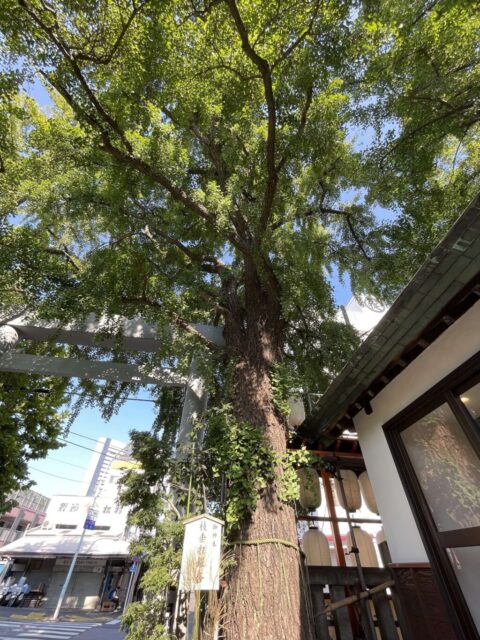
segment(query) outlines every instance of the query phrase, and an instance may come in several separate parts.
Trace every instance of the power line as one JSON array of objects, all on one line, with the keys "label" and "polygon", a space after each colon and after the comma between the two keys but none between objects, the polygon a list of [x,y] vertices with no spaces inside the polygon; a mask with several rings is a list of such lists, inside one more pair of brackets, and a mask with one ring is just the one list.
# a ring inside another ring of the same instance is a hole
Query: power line
[{"label": "power line", "polygon": [[79,483],[83,484],[83,481],[77,480],[54,474],[44,471],[35,467],[30,466],[30,469],[56,478],[72,482]]},{"label": "power line", "polygon": [[71,431],[73,430],[68,430],[69,435],[70,433],[77,436],[94,442],[98,442],[98,438],[96,439],[86,436],[77,432]]},{"label": "power line", "polygon": [[[134,397],[118,398],[112,395],[104,395],[101,399],[105,398],[112,399],[116,399],[124,401],[129,401],[144,402],[155,403],[159,401],[152,399],[136,398]],[[69,393],[66,395],[92,398],[100,399],[96,395],[92,394],[85,394],[78,392],[67,392]]]},{"label": "power line", "polygon": [[63,442],[67,444],[70,444],[86,450],[91,451],[95,453],[99,453],[98,451],[93,449],[66,439],[64,438],[59,437],[58,439]]},{"label": "power line", "polygon": [[[108,453],[104,453],[103,450],[93,449],[88,449],[94,452],[99,454],[99,455],[108,457],[114,454],[120,454],[124,451],[125,447],[114,447],[110,445],[108,451]],[[88,440],[98,443],[98,439],[94,439],[69,430],[68,436],[70,433],[77,436],[82,437]],[[65,439],[65,441],[70,442],[70,444],[77,444],[72,441]],[[79,446],[81,445],[76,445]]]},{"label": "power line", "polygon": [[[85,439],[93,442],[98,443],[98,437],[97,439],[89,437],[69,429],[67,435],[72,434]],[[111,446],[113,447],[110,448],[115,449],[115,451],[121,452],[123,449],[123,447],[120,448]],[[101,450],[97,452],[102,455],[104,455]],[[106,438],[110,440],[112,439],[108,438]]]},{"label": "power line", "polygon": [[67,461],[61,460],[51,456],[48,456],[48,460],[52,460],[58,463],[62,463],[63,464],[81,469],[86,469],[86,467],[74,464]]},{"label": "power line", "polygon": [[[78,447],[104,456],[108,459],[112,458],[113,460],[116,456],[110,453],[104,454],[100,451],[85,446],[74,442],[70,440],[61,437],[57,438],[61,441]],[[121,453],[121,450],[119,450],[118,453]]]}]

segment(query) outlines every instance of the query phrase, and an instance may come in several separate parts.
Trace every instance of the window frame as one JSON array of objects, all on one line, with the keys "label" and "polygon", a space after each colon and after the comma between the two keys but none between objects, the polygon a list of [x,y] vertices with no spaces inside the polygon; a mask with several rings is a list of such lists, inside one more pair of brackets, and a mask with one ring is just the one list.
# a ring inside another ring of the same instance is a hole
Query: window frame
[{"label": "window frame", "polygon": [[440,406],[445,403],[451,408],[457,421],[480,460],[480,425],[460,399],[461,394],[480,382],[480,352],[478,352],[416,399],[408,406],[383,425],[383,430],[428,556],[440,591],[443,595],[454,625],[463,640],[476,640],[480,638],[452,566],[447,554],[446,548],[473,546],[480,546],[480,527],[476,527],[439,532],[433,519],[431,512],[401,436],[403,431]]}]

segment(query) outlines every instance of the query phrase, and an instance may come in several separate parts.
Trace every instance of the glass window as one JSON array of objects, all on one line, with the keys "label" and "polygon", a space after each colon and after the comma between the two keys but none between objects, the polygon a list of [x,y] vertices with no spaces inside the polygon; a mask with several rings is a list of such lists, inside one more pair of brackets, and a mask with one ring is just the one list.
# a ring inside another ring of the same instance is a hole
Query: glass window
[{"label": "glass window", "polygon": [[480,546],[473,546],[471,547],[459,547],[452,549],[447,549],[447,553],[454,570],[456,576],[475,623],[478,631],[480,631],[480,612],[479,601],[480,579]]},{"label": "glass window", "polygon": [[443,531],[480,526],[480,461],[448,405],[444,404],[401,432],[401,436],[438,530]]},{"label": "glass window", "polygon": [[461,394],[460,398],[470,412],[476,420],[480,422],[480,383],[471,388],[465,392]]}]

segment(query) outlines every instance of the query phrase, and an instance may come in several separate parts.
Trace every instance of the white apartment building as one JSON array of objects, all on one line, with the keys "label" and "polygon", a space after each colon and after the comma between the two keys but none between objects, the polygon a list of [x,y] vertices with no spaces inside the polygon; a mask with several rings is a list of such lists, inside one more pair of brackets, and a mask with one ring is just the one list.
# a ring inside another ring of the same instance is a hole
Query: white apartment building
[{"label": "white apartment building", "polygon": [[[123,459],[129,455],[129,447],[126,443],[110,438],[100,437],[94,447],[95,451],[91,458],[84,477],[81,493],[86,496],[93,496],[98,495],[104,491],[111,477],[111,464],[116,460]],[[116,495],[116,491],[110,491],[111,496]]]}]

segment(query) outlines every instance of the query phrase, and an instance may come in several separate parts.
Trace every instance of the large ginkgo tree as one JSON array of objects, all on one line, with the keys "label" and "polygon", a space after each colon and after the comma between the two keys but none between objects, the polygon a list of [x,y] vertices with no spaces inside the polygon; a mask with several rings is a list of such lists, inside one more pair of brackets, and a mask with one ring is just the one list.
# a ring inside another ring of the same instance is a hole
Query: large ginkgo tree
[{"label": "large ginkgo tree", "polygon": [[[235,560],[228,579],[224,631],[228,639],[305,640],[313,637],[300,564],[294,511],[283,482],[288,434],[284,408],[287,395],[302,393],[312,404],[358,343],[354,330],[337,320],[332,281],[347,277],[355,293],[390,300],[478,187],[478,17],[471,2],[433,1],[275,0],[0,0],[2,70],[1,95],[0,202],[3,216],[0,284],[9,307],[33,309],[40,316],[65,322],[92,312],[110,317],[140,315],[157,324],[166,339],[159,359],[181,365],[195,356],[211,392],[209,409],[199,427],[212,451],[217,447],[215,476],[225,474],[228,491],[227,526]],[[212,343],[194,328],[196,321],[223,325],[224,347]],[[49,101],[37,105],[39,85],[49,90]],[[139,355],[145,365],[155,364],[153,356]]]}]

